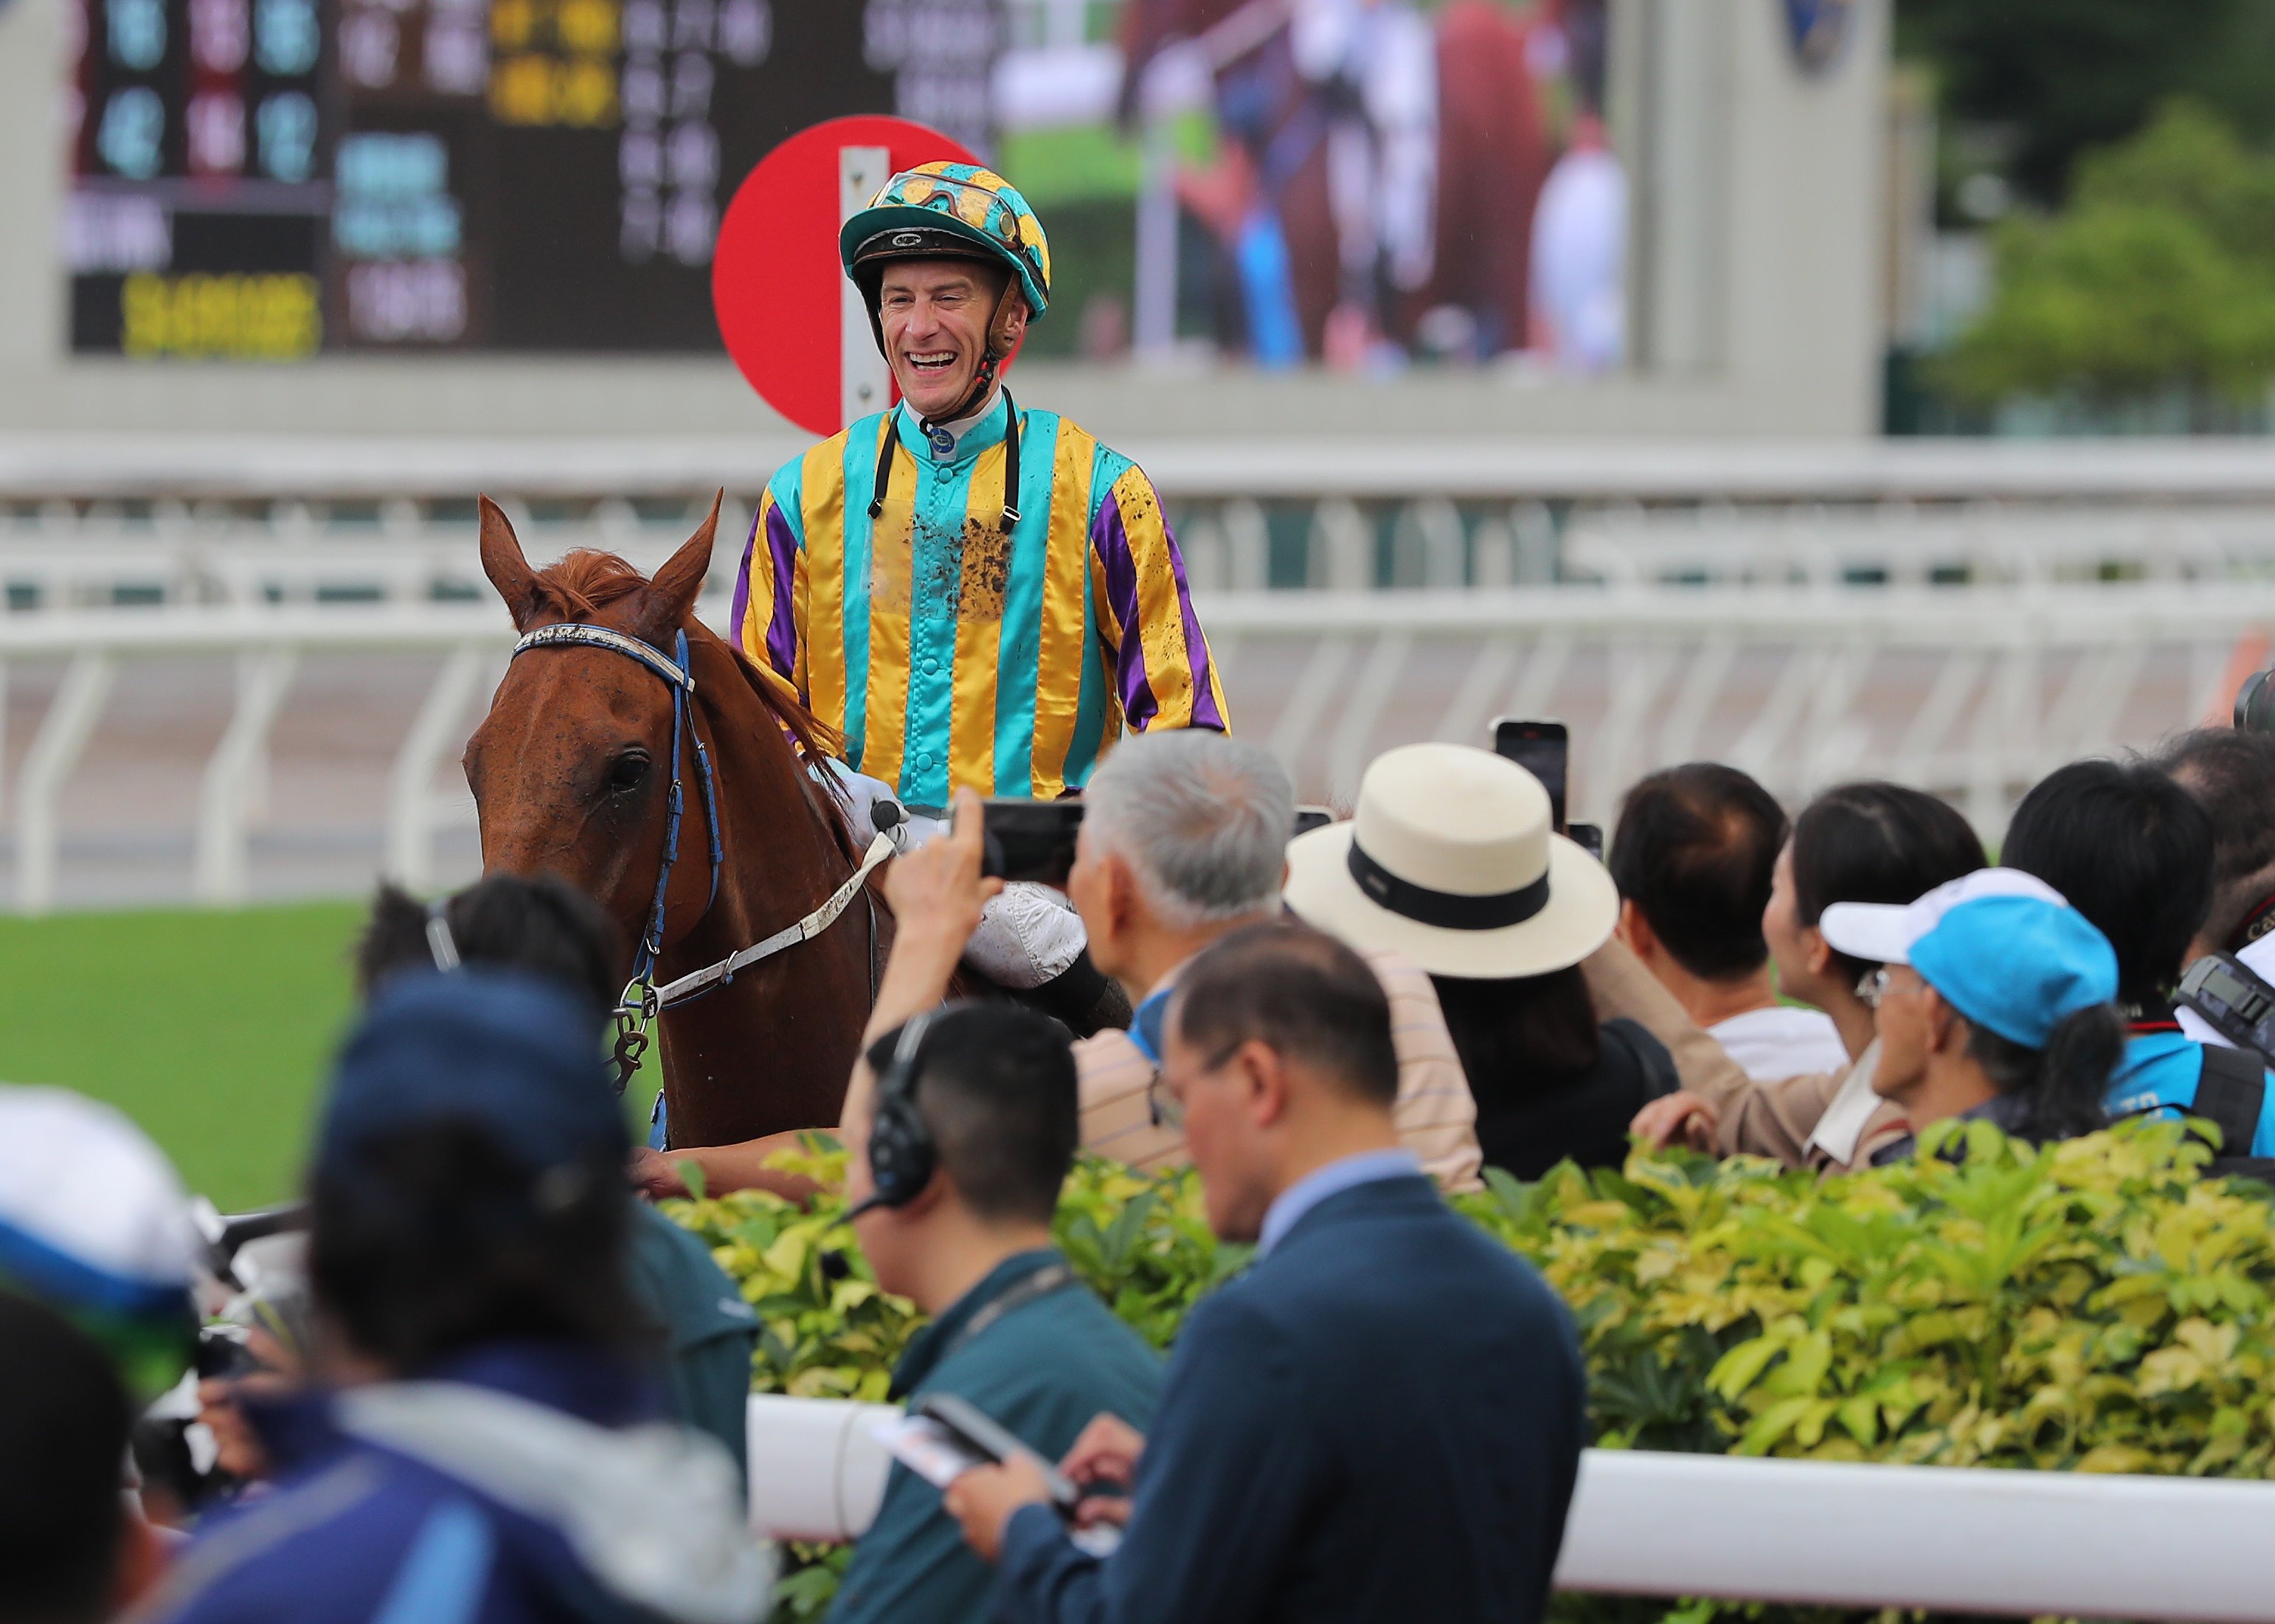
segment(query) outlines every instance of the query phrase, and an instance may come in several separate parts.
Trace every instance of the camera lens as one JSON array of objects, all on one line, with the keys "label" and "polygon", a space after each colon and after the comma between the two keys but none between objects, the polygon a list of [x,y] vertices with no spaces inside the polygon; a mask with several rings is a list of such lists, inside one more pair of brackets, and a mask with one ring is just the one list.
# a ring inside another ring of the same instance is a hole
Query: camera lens
[{"label": "camera lens", "polygon": [[2237,694],[2233,712],[2233,726],[2238,729],[2275,735],[2275,669],[2256,672],[2246,681]]}]

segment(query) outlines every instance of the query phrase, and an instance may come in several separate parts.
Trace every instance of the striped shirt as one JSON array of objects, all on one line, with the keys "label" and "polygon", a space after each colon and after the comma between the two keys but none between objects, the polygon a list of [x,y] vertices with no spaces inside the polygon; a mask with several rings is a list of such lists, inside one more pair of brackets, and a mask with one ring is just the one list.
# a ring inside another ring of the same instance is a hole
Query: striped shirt
[{"label": "striped shirt", "polygon": [[[1475,1103],[1430,978],[1417,964],[1392,950],[1362,954],[1387,993],[1400,1077],[1394,1119],[1401,1141],[1443,1190],[1480,1189],[1481,1151],[1475,1135]],[[1182,1165],[1189,1159],[1182,1133],[1154,1122],[1148,1091],[1156,1069],[1124,1030],[1109,1029],[1077,1042],[1081,1146],[1148,1172]]]},{"label": "striped shirt", "polygon": [[[1047,799],[1080,786],[1123,729],[1227,728],[1224,699],[1160,502],[1141,469],[1055,413],[1022,410],[1017,518],[1007,533],[1001,520],[1008,406],[1002,397],[945,452],[936,454],[904,408],[863,419],[778,471],[762,497],[743,557],[732,608],[737,642],[756,664],[784,679],[824,723],[843,735],[847,765],[895,786],[909,806],[941,807],[964,785],[985,795]],[[896,441],[881,511],[869,517],[887,423]]]}]

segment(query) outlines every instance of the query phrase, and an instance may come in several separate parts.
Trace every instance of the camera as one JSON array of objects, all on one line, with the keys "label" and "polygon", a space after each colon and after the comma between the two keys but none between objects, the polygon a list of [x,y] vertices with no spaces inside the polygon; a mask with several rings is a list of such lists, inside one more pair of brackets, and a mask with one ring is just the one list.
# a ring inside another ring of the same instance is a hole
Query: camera
[{"label": "camera", "polygon": [[2275,669],[2257,671],[2246,680],[2238,692],[2234,702],[2233,724],[2236,729],[2275,736]]}]

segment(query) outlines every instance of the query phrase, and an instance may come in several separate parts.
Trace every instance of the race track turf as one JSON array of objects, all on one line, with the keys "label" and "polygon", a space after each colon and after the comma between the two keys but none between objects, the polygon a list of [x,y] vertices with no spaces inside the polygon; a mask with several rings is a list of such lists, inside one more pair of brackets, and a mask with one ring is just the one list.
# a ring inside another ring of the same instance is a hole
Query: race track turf
[{"label": "race track turf", "polygon": [[352,999],[348,953],[363,913],[360,904],[334,903],[223,911],[183,910],[64,915],[43,919],[0,918],[0,1080],[67,1084],[117,1105],[138,1121],[176,1159],[188,1185],[230,1211],[283,1198],[293,1190],[317,1084]]},{"label": "race track turf", "polygon": [[[362,903],[321,903],[234,910],[179,910],[72,914],[38,920],[0,917],[0,1082],[66,1084],[125,1109],[175,1159],[189,1188],[231,1212],[288,1198],[296,1192],[318,1088],[350,1015],[352,990],[350,955],[365,912]],[[652,1060],[627,1092],[626,1112],[636,1136],[644,1139],[657,1069]]]}]

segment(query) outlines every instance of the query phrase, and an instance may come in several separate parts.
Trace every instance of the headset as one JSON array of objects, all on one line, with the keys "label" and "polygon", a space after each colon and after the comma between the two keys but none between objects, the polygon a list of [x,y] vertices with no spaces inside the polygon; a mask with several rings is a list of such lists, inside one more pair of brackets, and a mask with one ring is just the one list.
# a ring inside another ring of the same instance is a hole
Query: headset
[{"label": "headset", "polygon": [[876,1208],[903,1208],[916,1200],[929,1184],[938,1166],[939,1152],[933,1132],[918,1108],[916,1099],[925,1038],[935,1022],[965,1007],[962,1001],[925,1012],[903,1024],[888,1065],[878,1082],[867,1152],[873,1193],[846,1213],[846,1222]]}]

